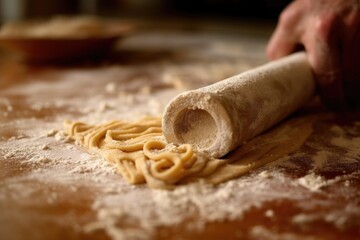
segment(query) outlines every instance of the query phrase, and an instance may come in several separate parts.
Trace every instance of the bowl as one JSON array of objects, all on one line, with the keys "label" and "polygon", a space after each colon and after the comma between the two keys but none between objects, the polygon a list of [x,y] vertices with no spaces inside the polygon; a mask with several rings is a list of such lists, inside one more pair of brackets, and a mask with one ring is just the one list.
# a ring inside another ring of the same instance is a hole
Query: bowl
[{"label": "bowl", "polygon": [[[87,26],[78,24],[74,28],[73,23],[79,22],[79,18],[66,18],[66,20],[57,20],[20,22],[13,24],[5,24],[0,32],[0,45],[5,49],[28,61],[60,61],[72,60],[100,54],[104,53],[112,49],[115,43],[120,39],[130,34],[134,28],[131,24],[113,20],[109,21],[95,19],[96,21],[87,22]],[[91,23],[96,23],[96,27],[91,29],[89,27]]]}]

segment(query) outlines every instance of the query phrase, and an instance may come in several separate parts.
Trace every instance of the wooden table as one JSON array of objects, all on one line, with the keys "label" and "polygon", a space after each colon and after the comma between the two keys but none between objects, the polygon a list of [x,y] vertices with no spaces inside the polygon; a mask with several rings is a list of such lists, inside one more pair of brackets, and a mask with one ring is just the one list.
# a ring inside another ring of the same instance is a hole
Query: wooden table
[{"label": "wooden table", "polygon": [[244,176],[215,187],[202,184],[180,186],[172,191],[149,189],[145,186],[129,186],[116,172],[116,168],[95,156],[90,156],[61,134],[63,119],[70,119],[97,123],[112,119],[122,119],[133,120],[145,115],[160,115],[166,103],[180,92],[206,85],[266,62],[263,52],[267,36],[241,27],[235,28],[205,27],[192,23],[180,28],[150,27],[139,29],[137,33],[123,40],[112,54],[72,64],[53,65],[47,64],[27,64],[2,53],[0,67],[0,239],[219,239],[360,239],[360,116],[354,113],[334,114],[325,110],[318,104],[312,105],[293,116],[294,118],[307,114],[317,115],[318,119],[314,125],[314,132],[299,150]]}]

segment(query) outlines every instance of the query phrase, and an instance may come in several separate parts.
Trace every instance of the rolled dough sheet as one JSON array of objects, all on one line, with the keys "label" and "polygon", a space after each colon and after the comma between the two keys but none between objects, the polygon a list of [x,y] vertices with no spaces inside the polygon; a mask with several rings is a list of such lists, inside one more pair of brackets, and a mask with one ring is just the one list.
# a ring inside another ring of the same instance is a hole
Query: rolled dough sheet
[{"label": "rolled dough sheet", "polygon": [[314,95],[315,85],[312,73],[305,52],[300,52],[224,80],[209,86],[180,94],[167,105],[162,119],[164,135],[168,142],[179,144],[190,143],[198,150],[207,152],[216,158],[221,157],[280,121],[307,102]]}]

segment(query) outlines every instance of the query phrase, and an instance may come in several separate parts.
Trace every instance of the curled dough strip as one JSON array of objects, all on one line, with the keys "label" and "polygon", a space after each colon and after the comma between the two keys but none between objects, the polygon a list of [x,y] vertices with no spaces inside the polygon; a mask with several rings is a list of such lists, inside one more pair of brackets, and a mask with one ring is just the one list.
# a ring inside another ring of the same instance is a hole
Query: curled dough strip
[{"label": "curled dough strip", "polygon": [[161,141],[151,140],[144,145],[144,151],[143,149],[144,154],[147,158],[152,160],[152,164],[150,166],[150,171],[153,176],[166,182],[171,183],[176,183],[184,174],[185,168],[184,170],[183,164],[185,159],[184,159],[178,154],[168,151],[157,153],[152,152],[153,149],[162,150],[166,147],[166,143]]},{"label": "curled dough strip", "polygon": [[143,136],[148,134],[161,135],[162,132],[160,127],[151,127],[149,128],[144,130],[137,128],[133,128],[126,130],[112,130],[111,132],[111,136],[113,140],[120,141],[128,140],[134,138]]},{"label": "curled dough strip", "polygon": [[84,123],[67,121],[64,123],[67,134],[90,152],[98,154],[106,159],[110,162],[115,163],[119,172],[127,182],[134,184],[147,183],[152,187],[159,188],[169,188],[178,183],[187,176],[196,174],[198,172],[200,173],[206,169],[207,162],[204,158],[198,159],[192,148],[189,144],[178,146],[170,145],[160,139],[163,139],[161,124],[161,118],[147,117],[133,123],[118,121],[112,121],[101,125],[95,126],[88,125]]},{"label": "curled dough strip", "polygon": [[107,148],[112,148],[119,149],[126,152],[131,152],[135,151],[142,150],[145,143],[152,137],[157,137],[161,136],[161,132],[160,134],[155,133],[151,133],[133,138],[134,139],[129,139],[125,141],[118,141],[113,138],[113,133],[112,131],[108,131],[105,137],[104,143],[105,143]]},{"label": "curled dough strip", "polygon": [[248,172],[254,168],[275,160],[300,148],[312,131],[313,118],[305,118],[294,121],[288,121],[281,126],[250,141],[234,152],[226,160],[214,159],[203,153],[194,151],[191,145],[187,144],[177,146],[166,143],[162,134],[161,125],[161,118],[148,117],[133,123],[118,121],[112,121],[101,125],[93,126],[79,122],[64,121],[64,129],[68,135],[91,153],[97,154],[116,165],[119,172],[128,183],[135,184],[145,183],[152,188],[172,189],[176,184],[192,182],[202,179],[210,183],[217,184]]},{"label": "curled dough strip", "polygon": [[138,166],[138,162],[143,159],[140,158],[134,161],[130,160],[125,160],[127,159],[121,160],[117,160],[116,163],[118,170],[123,177],[124,177],[126,181],[132,184],[137,184],[144,183],[145,181],[144,175],[143,175]]},{"label": "curled dough strip", "polygon": [[151,165],[150,170],[153,176],[169,183],[175,183],[184,177],[191,168],[196,161],[196,157],[191,146],[187,144],[167,150],[165,149],[167,145],[165,142],[157,140],[152,140],[147,142],[144,146],[144,152],[145,156],[154,161]]}]

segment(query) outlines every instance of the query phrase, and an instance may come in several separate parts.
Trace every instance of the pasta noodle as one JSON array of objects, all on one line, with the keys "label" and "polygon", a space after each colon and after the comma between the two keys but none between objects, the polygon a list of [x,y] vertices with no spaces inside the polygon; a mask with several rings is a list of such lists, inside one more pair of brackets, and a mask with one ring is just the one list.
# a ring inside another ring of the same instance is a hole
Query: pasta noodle
[{"label": "pasta noodle", "polygon": [[113,121],[97,126],[93,126],[78,122],[65,121],[65,132],[80,145],[92,153],[98,154],[117,165],[118,170],[125,180],[132,184],[147,183],[150,187],[157,188],[170,188],[184,180],[190,176],[205,176],[211,174],[216,171],[217,167],[224,164],[224,161],[216,159],[210,158],[194,151],[191,145],[185,144],[178,146],[166,143],[162,135],[161,118],[157,117],[147,117],[133,123],[121,121]]},{"label": "pasta noodle", "polygon": [[128,183],[135,184],[145,183],[152,188],[170,189],[178,184],[197,181],[201,179],[207,183],[218,184],[230,179],[241,176],[253,169],[257,168],[299,149],[311,134],[315,117],[305,117],[288,121],[274,129],[255,138],[236,150],[225,159],[215,159],[204,153],[194,150],[191,144],[184,144],[177,146],[166,142],[162,132],[161,117],[147,117],[132,123],[118,120],[94,126],[79,122],[65,121],[64,125],[66,133],[78,144],[86,149],[91,153],[99,155],[116,165],[119,172]]}]

